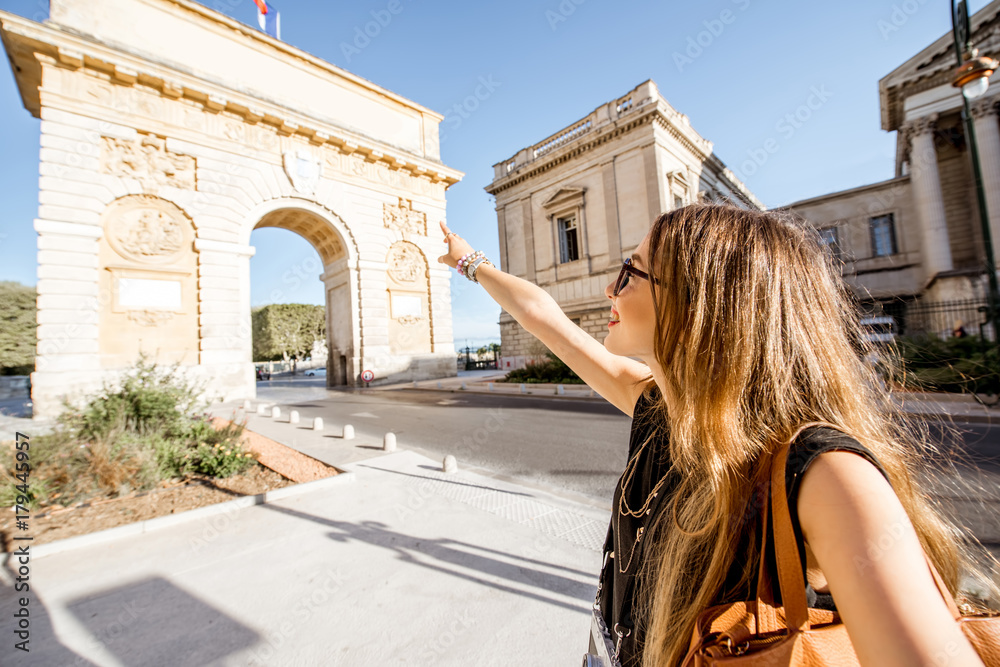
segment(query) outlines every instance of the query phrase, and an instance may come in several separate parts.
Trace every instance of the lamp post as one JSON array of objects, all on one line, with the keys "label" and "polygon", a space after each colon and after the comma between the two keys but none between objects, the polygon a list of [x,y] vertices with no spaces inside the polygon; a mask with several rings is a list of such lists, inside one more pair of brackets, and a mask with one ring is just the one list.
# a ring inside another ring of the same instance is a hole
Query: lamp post
[{"label": "lamp post", "polygon": [[982,229],[988,285],[987,322],[993,325],[993,337],[997,341],[996,316],[1000,302],[991,234],[979,160],[978,148],[969,101],[982,96],[988,89],[990,76],[1000,65],[995,59],[978,56],[978,50],[971,45],[970,22],[966,0],[952,0],[952,17],[955,52],[959,66],[951,84],[961,90],[963,101],[963,120],[971,157],[979,213]]}]

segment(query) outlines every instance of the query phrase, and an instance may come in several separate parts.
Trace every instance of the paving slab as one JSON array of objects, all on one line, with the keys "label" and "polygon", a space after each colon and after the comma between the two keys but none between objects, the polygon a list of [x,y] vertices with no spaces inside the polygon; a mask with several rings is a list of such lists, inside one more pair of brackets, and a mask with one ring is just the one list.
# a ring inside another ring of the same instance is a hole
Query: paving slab
[{"label": "paving slab", "polygon": [[[5,665],[468,665],[577,665],[585,648],[608,512],[469,471],[441,473],[440,463],[406,450],[347,465],[356,481],[275,502],[30,560],[30,654],[12,649],[16,619],[6,611],[0,618],[0,661]],[[0,573],[0,609],[16,609],[14,562]]]}]

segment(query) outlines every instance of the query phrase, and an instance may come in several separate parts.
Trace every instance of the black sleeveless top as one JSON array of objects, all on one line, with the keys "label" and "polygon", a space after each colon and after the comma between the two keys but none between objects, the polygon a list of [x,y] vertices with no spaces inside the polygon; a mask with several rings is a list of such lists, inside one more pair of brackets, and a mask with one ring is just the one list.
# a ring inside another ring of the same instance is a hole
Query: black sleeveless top
[{"label": "black sleeveless top", "polygon": [[[641,662],[645,623],[632,615],[638,585],[636,577],[649,536],[636,540],[640,529],[645,533],[676,490],[679,480],[677,473],[671,469],[667,434],[660,431],[646,413],[660,396],[656,387],[640,395],[634,410],[629,446],[629,462],[616,487],[612,504],[612,517],[604,550],[605,555],[596,602],[614,641],[617,623],[624,635],[619,656],[624,667],[637,667]],[[822,453],[838,450],[855,452],[865,457],[884,473],[871,452],[850,436],[829,428],[811,428],[804,431],[790,448],[786,470],[786,488],[790,511],[805,574],[805,555],[797,514],[796,500],[801,479],[811,463]],[[715,605],[749,599],[751,593],[747,585],[739,590],[728,584],[740,579],[739,563],[734,565]],[[810,607],[836,610],[831,595],[817,594],[807,583],[806,592]],[[654,498],[650,498],[661,479],[661,485]],[[619,509],[624,494],[624,505]],[[651,502],[643,509],[648,498]]]}]

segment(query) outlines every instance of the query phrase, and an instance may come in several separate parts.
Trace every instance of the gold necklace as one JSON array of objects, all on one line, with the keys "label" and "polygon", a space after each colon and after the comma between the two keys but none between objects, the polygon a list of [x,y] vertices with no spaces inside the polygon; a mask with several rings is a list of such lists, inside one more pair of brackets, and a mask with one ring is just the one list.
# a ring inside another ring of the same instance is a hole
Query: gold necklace
[{"label": "gold necklace", "polygon": [[[650,436],[639,448],[627,464],[620,483],[621,492],[618,505],[618,518],[615,533],[615,550],[620,556],[622,552],[621,545],[621,516],[629,516],[636,518],[650,514],[649,506],[654,498],[656,498],[669,473],[663,475],[646,498],[642,506],[637,510],[632,510],[628,505],[626,498],[626,486],[630,484],[638,464],[638,459],[646,445],[652,440],[654,436]],[[619,572],[623,574],[628,570],[634,557],[636,549],[644,534],[644,527],[640,526],[637,531],[636,538],[630,549],[628,560],[622,568],[621,564],[621,558],[616,559],[619,563]]]}]

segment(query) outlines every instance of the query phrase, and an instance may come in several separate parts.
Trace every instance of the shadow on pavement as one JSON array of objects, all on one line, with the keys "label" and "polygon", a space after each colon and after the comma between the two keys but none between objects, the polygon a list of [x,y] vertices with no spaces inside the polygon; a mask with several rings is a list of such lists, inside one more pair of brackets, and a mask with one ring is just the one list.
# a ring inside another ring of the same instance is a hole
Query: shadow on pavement
[{"label": "shadow on pavement", "polygon": [[[472,552],[480,547],[445,538],[431,539],[413,537],[391,529],[381,522],[365,521],[357,524],[329,519],[268,503],[264,508],[333,528],[334,532],[327,533],[330,539],[343,543],[357,541],[395,551],[399,560],[480,585],[587,615],[596,592],[596,573],[588,573],[584,576],[594,579],[593,584]],[[545,595],[542,591],[555,593],[581,600],[583,604],[577,605]],[[509,553],[503,553],[506,557],[527,564],[541,562]],[[479,577],[447,566],[475,570],[489,576]],[[537,590],[526,590],[501,583],[498,578]],[[487,549],[494,554],[502,553]]]},{"label": "shadow on pavement", "polygon": [[[155,665],[174,666],[211,664],[233,653],[247,649],[263,639],[261,635],[161,577],[154,577],[83,597],[68,603],[67,608],[84,628],[124,665],[149,667]],[[59,661],[48,664],[65,664]]]},{"label": "shadow on pavement", "polygon": [[[531,493],[517,492],[500,489],[492,487],[445,479],[437,477],[429,477],[364,464],[358,464],[358,467],[366,468],[380,472],[395,474],[420,479],[443,482],[460,486],[481,489],[487,491],[494,491],[502,494],[529,497],[533,497]],[[420,468],[431,469],[437,471],[440,469],[429,466],[421,465]]]}]

